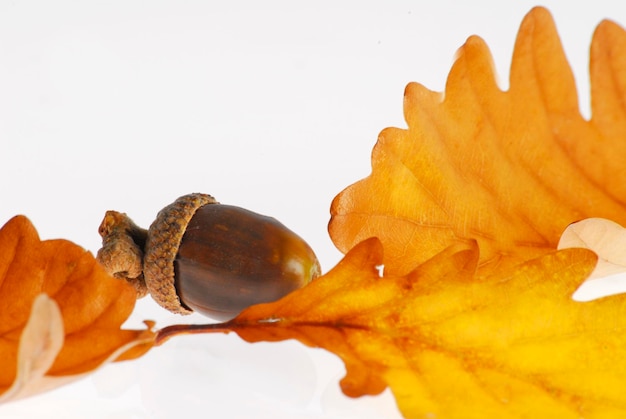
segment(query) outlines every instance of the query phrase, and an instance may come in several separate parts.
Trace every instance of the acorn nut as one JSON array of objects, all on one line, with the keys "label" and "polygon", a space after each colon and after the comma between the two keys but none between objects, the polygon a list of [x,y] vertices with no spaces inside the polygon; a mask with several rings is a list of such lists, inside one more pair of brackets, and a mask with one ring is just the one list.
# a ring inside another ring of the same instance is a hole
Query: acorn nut
[{"label": "acorn nut", "polygon": [[250,305],[274,301],[305,285],[320,274],[320,265],[314,253],[305,241],[274,218],[261,215],[239,207],[220,204],[210,195],[196,193],[181,197],[158,213],[156,219],[147,231],[139,228],[124,214],[108,210],[99,230],[104,242],[96,257],[113,276],[125,278],[135,286],[140,297],[147,292],[162,306],[175,313],[188,314],[195,311],[218,320],[229,320]]}]

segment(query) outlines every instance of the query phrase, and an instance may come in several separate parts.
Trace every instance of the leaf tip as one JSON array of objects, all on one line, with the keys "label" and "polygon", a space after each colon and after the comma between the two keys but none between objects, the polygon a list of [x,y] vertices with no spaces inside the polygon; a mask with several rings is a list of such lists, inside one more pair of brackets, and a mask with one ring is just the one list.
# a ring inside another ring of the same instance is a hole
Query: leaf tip
[{"label": "leaf tip", "polygon": [[374,268],[383,264],[383,245],[379,238],[375,237],[371,237],[362,241],[356,245],[348,252],[346,256],[339,264],[340,265],[345,262],[349,262],[351,265],[362,266],[370,266]]},{"label": "leaf tip", "polygon": [[6,234],[18,236],[33,236],[39,239],[39,236],[36,229],[32,223],[29,218],[24,215],[15,215],[4,224],[0,230]]},{"label": "leaf tip", "polygon": [[537,23],[541,24],[550,23],[554,26],[554,20],[552,15],[550,11],[546,7],[542,6],[535,6],[526,14],[522,22],[521,26],[524,27],[524,25],[533,25]]}]

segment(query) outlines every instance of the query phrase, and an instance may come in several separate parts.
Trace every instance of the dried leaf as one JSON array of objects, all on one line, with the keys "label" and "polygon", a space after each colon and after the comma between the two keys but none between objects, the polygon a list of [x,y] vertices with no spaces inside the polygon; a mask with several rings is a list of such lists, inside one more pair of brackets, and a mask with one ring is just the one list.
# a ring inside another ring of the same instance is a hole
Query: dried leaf
[{"label": "dried leaf", "polygon": [[329,231],[336,245],[345,252],[363,239],[374,236],[381,238],[387,252],[386,269],[393,273],[404,274],[458,240],[474,239],[479,243],[481,271],[487,273],[542,255],[556,247],[561,233],[569,224],[583,218],[603,217],[626,225],[626,141],[626,109],[622,106],[626,91],[626,33],[608,20],[601,23],[594,34],[591,57],[592,119],[588,122],[580,115],[573,75],[567,62],[550,13],[542,8],[535,8],[525,18],[518,33],[510,74],[510,89],[505,92],[497,87],[490,54],[483,40],[474,36],[460,49],[447,81],[445,96],[412,82],[406,89],[404,107],[408,129],[388,128],[381,132],[372,157],[372,174],[341,192],[334,200]]},{"label": "dried leaf", "polygon": [[474,276],[479,256],[476,242],[460,242],[446,249],[405,276],[387,275],[380,277],[377,267],[384,262],[381,243],[374,237],[358,245],[329,273],[277,302],[250,307],[229,323],[207,326],[218,331],[234,331],[247,341],[277,341],[294,338],[308,345],[327,349],[341,357],[346,366],[346,376],[341,382],[342,390],[351,397],[379,393],[389,385],[402,413],[409,418],[525,418],[538,417],[579,418],[622,417],[626,412],[626,398],[622,395],[626,381],[626,358],[622,357],[626,344],[626,295],[585,303],[575,302],[569,297],[594,268],[596,257],[590,250],[574,249],[555,251],[479,281]]},{"label": "dried leaf", "polygon": [[63,345],[63,320],[58,305],[45,294],[40,294],[34,301],[30,317],[21,335],[18,349],[16,378],[11,388],[0,396],[0,401],[18,398],[21,392],[28,392],[27,388],[40,380],[50,368]]},{"label": "dried leaf", "polygon": [[153,333],[145,330],[120,330],[121,325],[133,310],[136,294],[132,287],[107,275],[87,251],[65,240],[40,241],[35,229],[27,218],[18,215],[5,224],[0,231],[0,403],[31,395],[72,381],[108,362],[142,356],[152,345]]},{"label": "dried leaf", "polygon": [[[235,332],[250,342],[296,339],[310,346],[325,348],[341,357],[347,368],[341,387],[350,396],[378,394],[389,385],[404,416],[412,418],[612,418],[626,415],[626,357],[626,294],[580,303],[570,296],[593,271],[598,258],[594,252],[579,248],[555,250],[562,231],[571,223],[585,217],[600,216],[626,222],[626,179],[623,158],[626,154],[626,117],[620,101],[626,91],[626,57],[626,34],[613,23],[603,22],[594,35],[592,51],[593,120],[585,121],[579,113],[574,81],[548,11],[535,7],[523,21],[514,51],[509,92],[502,92],[496,84],[489,52],[481,38],[471,37],[459,53],[448,80],[444,97],[417,84],[408,85],[405,97],[406,130],[391,128],[383,131],[372,155],[372,175],[343,191],[333,202],[330,231],[335,243],[348,254],[333,271],[276,302],[251,307],[224,324],[167,327],[158,333],[159,343],[178,333]],[[384,277],[377,269],[384,263]]]},{"label": "dried leaf", "polygon": [[558,244],[558,249],[573,248],[585,248],[594,251],[599,257],[598,263],[586,282],[574,293],[574,298],[581,301],[585,301],[604,296],[619,293],[626,292],[626,229],[612,221],[599,218],[592,218],[571,224],[564,232]]}]

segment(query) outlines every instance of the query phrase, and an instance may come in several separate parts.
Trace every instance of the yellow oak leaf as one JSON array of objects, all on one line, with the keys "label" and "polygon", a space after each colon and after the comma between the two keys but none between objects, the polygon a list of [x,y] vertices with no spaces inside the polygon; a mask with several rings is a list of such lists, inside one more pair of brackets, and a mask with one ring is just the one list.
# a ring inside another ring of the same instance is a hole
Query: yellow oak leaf
[{"label": "yellow oak leaf", "polygon": [[605,418],[626,416],[626,397],[622,394],[626,383],[626,359],[623,355],[626,344],[626,294],[584,303],[573,301],[570,296],[593,270],[597,257],[587,249],[569,249],[554,251],[479,280],[474,277],[480,255],[475,241],[459,242],[445,249],[406,275],[380,274],[378,267],[385,262],[380,241],[373,237],[354,247],[332,271],[276,302],[251,307],[225,324],[175,326],[162,329],[158,338],[161,342],[178,333],[233,331],[249,342],[276,341],[294,338],[310,346],[325,348],[341,357],[346,366],[346,375],[341,382],[342,391],[351,396],[376,394],[390,387],[404,416],[408,418]]},{"label": "yellow oak leaf", "polygon": [[40,241],[35,229],[26,217],[17,216],[5,224],[0,231],[0,402],[14,400],[56,387],[79,378],[108,362],[136,358],[150,349],[154,339],[154,333],[148,330],[120,330],[121,326],[133,310],[135,301],[135,290],[129,285],[106,274],[90,253],[66,240]]},{"label": "yellow oak leaf", "polygon": [[[347,395],[356,397],[391,389],[404,416],[408,418],[613,418],[626,416],[626,362],[623,354],[626,347],[626,294],[584,302],[573,301],[572,294],[594,270],[598,257],[591,250],[580,248],[556,250],[561,233],[571,223],[586,217],[603,217],[626,223],[626,169],[623,163],[626,150],[626,112],[622,106],[626,88],[626,32],[608,21],[600,24],[593,38],[591,64],[593,118],[587,122],[579,113],[573,77],[562,50],[551,16],[544,8],[534,8],[522,22],[514,51],[508,92],[496,85],[490,54],[483,40],[472,36],[458,53],[443,96],[412,82],[405,91],[405,115],[409,129],[388,128],[381,133],[372,156],[372,175],[341,192],[332,204],[331,237],[346,256],[334,270],[276,302],[251,307],[224,324],[170,326],[158,332],[158,344],[179,333],[234,332],[249,342],[297,339],[307,345],[324,348],[340,356],[347,369],[340,386]],[[603,262],[618,260],[602,250]]]},{"label": "yellow oak leaf", "polygon": [[603,217],[626,225],[626,112],[623,103],[626,92],[626,33],[614,23],[603,21],[594,34],[591,51],[592,118],[588,122],[580,115],[574,80],[549,11],[536,7],[526,16],[519,30],[512,60],[509,91],[503,91],[497,86],[490,54],[484,40],[472,35],[459,51],[448,78],[444,94],[435,93],[416,83],[409,84],[405,90],[404,108],[408,129],[390,128],[383,130],[373,151],[371,175],[342,191],[333,201],[329,229],[333,242],[344,252],[368,237],[380,237],[387,252],[385,267],[389,272],[403,274],[458,240],[474,239],[479,243],[481,272],[488,273],[541,255],[556,248],[561,232],[571,223],[588,217]]},{"label": "yellow oak leaf", "polygon": [[[496,84],[489,52],[481,38],[471,37],[460,51],[449,77],[444,96],[410,83],[405,93],[405,114],[409,129],[384,129],[372,155],[373,174],[342,192],[333,202],[330,232],[337,246],[348,253],[338,266],[325,275],[276,302],[250,307],[232,320],[220,324],[171,326],[158,331],[157,344],[179,333],[234,332],[249,342],[297,339],[306,345],[324,348],[341,357],[347,369],[340,385],[348,396],[374,395],[390,387],[404,416],[411,418],[596,418],[621,417],[626,414],[626,362],[623,353],[626,348],[626,294],[581,303],[570,296],[593,271],[599,258],[590,250],[579,248],[555,250],[562,231],[574,221],[588,217],[604,217],[626,222],[625,144],[626,120],[621,104],[626,87],[626,63],[616,57],[626,54],[626,34],[614,24],[604,21],[595,33],[592,48],[593,119],[586,121],[579,113],[573,78],[548,11],[535,7],[522,22],[513,57],[509,91],[503,92]],[[603,262],[616,259],[600,251]]]}]

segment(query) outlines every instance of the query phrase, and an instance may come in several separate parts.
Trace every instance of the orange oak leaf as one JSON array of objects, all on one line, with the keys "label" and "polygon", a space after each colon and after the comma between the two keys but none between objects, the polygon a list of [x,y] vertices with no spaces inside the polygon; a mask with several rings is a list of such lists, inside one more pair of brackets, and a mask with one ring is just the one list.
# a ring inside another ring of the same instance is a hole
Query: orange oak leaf
[{"label": "orange oak leaf", "polygon": [[568,249],[551,252],[478,281],[474,278],[480,254],[475,241],[454,243],[406,275],[380,274],[378,267],[385,261],[379,239],[371,238],[353,248],[333,270],[305,287],[276,302],[251,307],[229,322],[217,325],[168,327],[160,331],[159,342],[180,332],[233,331],[249,342],[276,341],[294,338],[310,346],[325,348],[341,357],[346,367],[346,375],[341,382],[342,391],[351,396],[376,394],[390,387],[404,416],[408,418],[592,418],[621,417],[626,414],[626,359],[623,355],[626,348],[626,294],[584,303],[573,301],[570,296],[593,270],[597,257],[587,249]]},{"label": "orange oak leaf", "polygon": [[136,358],[146,352],[152,345],[154,334],[148,330],[120,330],[121,326],[134,308],[135,292],[129,285],[106,274],[89,252],[66,240],[40,240],[35,229],[27,218],[18,215],[5,224],[0,231],[0,402],[22,398],[72,381],[108,362]]},{"label": "orange oak leaf", "polygon": [[503,91],[497,86],[490,54],[483,40],[473,35],[458,52],[446,84],[445,94],[435,93],[416,83],[409,84],[405,90],[404,109],[408,129],[390,128],[383,130],[373,151],[371,175],[342,191],[332,203],[329,231],[334,242],[343,253],[365,238],[376,236],[381,239],[387,252],[386,269],[393,273],[404,274],[453,243],[470,238],[477,240],[480,250],[479,266],[484,274],[542,255],[556,247],[561,233],[568,224],[584,218],[603,217],[626,225],[626,106],[626,33],[614,23],[603,21],[593,36],[591,54],[592,118],[588,121],[581,116],[573,77],[549,11],[536,7],[526,17],[520,27],[512,60],[509,91]]}]

